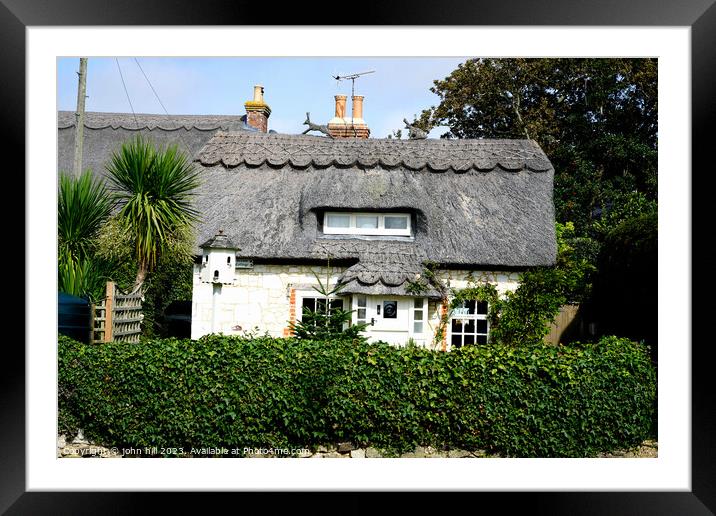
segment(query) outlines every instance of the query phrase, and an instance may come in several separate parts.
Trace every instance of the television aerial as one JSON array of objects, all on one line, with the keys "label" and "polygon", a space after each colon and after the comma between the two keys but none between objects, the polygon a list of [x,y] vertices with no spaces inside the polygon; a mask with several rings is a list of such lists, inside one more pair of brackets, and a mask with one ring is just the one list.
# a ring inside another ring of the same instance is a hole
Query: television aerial
[{"label": "television aerial", "polygon": [[362,72],[342,76],[338,75],[331,77],[338,81],[350,79],[352,82],[352,87],[351,91],[353,96],[355,96],[354,93],[355,79],[361,76],[376,72],[374,70],[370,71]]}]

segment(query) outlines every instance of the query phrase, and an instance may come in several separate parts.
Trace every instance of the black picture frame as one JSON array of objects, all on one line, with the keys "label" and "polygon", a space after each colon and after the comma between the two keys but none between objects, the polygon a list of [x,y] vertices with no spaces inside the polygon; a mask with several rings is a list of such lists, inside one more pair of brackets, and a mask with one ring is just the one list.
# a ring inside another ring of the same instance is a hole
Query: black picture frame
[{"label": "black picture frame", "polygon": [[[511,25],[634,26],[689,26],[692,38],[692,170],[713,171],[710,137],[716,116],[716,0],[629,1],[603,0],[533,2],[526,0],[432,2],[417,0],[406,2],[351,4],[342,17],[357,25]],[[304,3],[282,4],[279,10],[246,1],[126,0],[112,2],[108,0],[3,0],[0,6],[0,26],[2,74],[3,122],[6,156],[19,161],[11,170],[25,170],[25,29],[29,26],[141,25],[241,25],[258,23],[311,25],[335,23],[336,3],[312,2],[309,10]],[[713,514],[716,510],[716,445],[716,404],[712,382],[709,339],[682,343],[686,351],[691,343],[692,365],[692,490],[688,492],[587,492],[475,493],[482,508],[486,502],[523,506],[534,514]],[[158,497],[164,511],[190,508],[187,493],[129,493],[25,492],[25,352],[14,338],[7,338],[4,349],[5,366],[0,377],[3,415],[0,432],[0,511],[9,514],[126,514],[148,511]],[[375,504],[368,493],[341,493],[340,510],[327,500],[324,506],[312,506],[313,512],[361,513]],[[301,505],[295,494],[242,494],[243,509]],[[402,502],[404,512],[418,508],[447,510],[445,496],[449,496],[452,507],[458,494],[414,494]],[[705,214],[709,201],[701,203],[694,199],[692,219],[697,229],[701,222],[713,219]],[[689,299],[678,301],[692,305],[692,320],[697,322],[709,307]],[[692,250],[692,271],[707,270],[712,261],[698,260]],[[24,175],[14,171],[15,191],[33,195],[25,189]],[[230,494],[212,494],[211,506],[217,507]],[[7,241],[11,246],[32,237],[26,234]],[[698,287],[709,289],[711,280],[705,277]],[[317,21],[318,13],[325,13],[324,21]],[[692,183],[701,181],[695,174],[691,175]],[[704,192],[708,189],[692,188],[692,192]],[[204,504],[202,512],[214,511]],[[691,233],[708,236],[708,231]],[[17,274],[16,281],[26,276]]]}]

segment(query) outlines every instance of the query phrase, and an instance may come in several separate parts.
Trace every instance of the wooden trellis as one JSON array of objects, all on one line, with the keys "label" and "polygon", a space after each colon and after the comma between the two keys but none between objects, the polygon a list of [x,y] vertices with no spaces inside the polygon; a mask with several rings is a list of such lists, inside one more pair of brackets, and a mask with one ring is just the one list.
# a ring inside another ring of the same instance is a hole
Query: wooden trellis
[{"label": "wooden trellis", "polygon": [[113,282],[107,282],[105,299],[93,306],[93,342],[97,343],[114,341],[133,342],[138,342],[141,334],[141,323],[143,319],[142,308],[142,293],[122,294]]}]

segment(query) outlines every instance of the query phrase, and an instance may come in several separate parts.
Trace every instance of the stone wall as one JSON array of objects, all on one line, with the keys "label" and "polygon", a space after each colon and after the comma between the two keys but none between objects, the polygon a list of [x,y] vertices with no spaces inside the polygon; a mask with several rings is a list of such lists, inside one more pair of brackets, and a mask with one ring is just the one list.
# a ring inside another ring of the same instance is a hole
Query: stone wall
[{"label": "stone wall", "polygon": [[[319,286],[313,274],[318,274],[324,284],[327,276],[332,287],[346,268],[336,267],[273,265],[263,265],[257,264],[251,269],[237,269],[233,284],[220,286],[221,292],[218,298],[216,324],[213,332],[228,335],[237,335],[258,327],[261,333],[266,332],[275,337],[285,336],[292,310],[291,303],[292,290],[312,290],[312,286]],[[192,315],[192,339],[211,333],[213,297],[213,284],[201,282],[199,274],[200,266],[194,265]]]}]

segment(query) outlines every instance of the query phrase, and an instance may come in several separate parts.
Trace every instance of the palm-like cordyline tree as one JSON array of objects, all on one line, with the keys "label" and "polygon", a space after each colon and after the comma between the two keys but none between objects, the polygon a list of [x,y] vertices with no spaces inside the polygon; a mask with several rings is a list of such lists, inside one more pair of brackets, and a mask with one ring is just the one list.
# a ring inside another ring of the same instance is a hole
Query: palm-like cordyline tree
[{"label": "palm-like cordyline tree", "polygon": [[155,268],[162,253],[166,251],[168,240],[179,231],[191,225],[198,220],[198,213],[192,206],[191,199],[192,193],[199,183],[198,173],[186,155],[175,145],[159,150],[139,136],[123,145],[119,151],[113,154],[106,168],[109,174],[109,179],[115,190],[115,197],[121,207],[117,217],[129,230],[134,239],[134,252],[138,267],[134,287],[135,292],[141,288],[148,274]]},{"label": "palm-like cordyline tree", "polygon": [[101,180],[94,178],[90,170],[87,170],[77,178],[67,174],[61,174],[59,180],[58,211],[58,289],[63,292],[79,296],[89,295],[93,297],[99,296],[105,279],[99,264],[95,262],[93,255],[96,247],[96,238],[100,229],[110,216],[114,203]]}]

